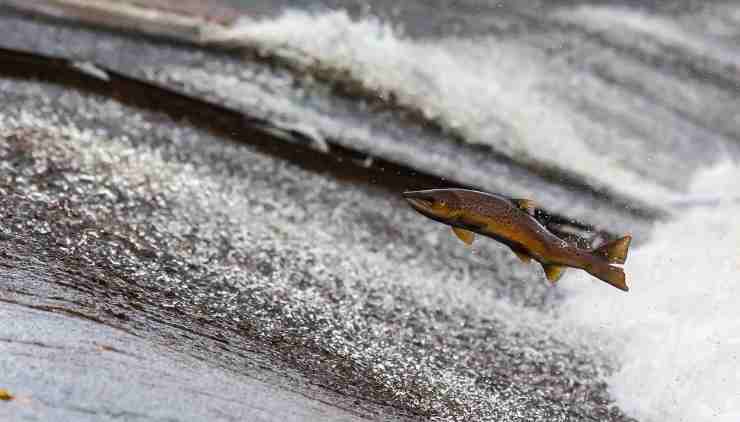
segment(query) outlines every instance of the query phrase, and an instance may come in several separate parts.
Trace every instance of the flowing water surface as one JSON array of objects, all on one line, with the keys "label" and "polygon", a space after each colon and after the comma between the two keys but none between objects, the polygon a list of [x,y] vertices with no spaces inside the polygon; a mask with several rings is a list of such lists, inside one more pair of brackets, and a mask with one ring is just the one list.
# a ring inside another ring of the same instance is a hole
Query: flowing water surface
[{"label": "flowing water surface", "polygon": [[[588,276],[570,275],[563,284],[573,291],[562,308],[554,311],[568,324],[585,325],[615,353],[622,367],[609,379],[611,390],[622,407],[642,420],[737,420],[740,416],[738,361],[740,354],[738,299],[740,292],[740,223],[738,219],[740,118],[740,7],[730,2],[528,2],[463,1],[451,3],[413,2],[378,2],[366,7],[328,2],[321,7],[291,1],[265,10],[269,18],[246,19],[233,35],[268,56],[279,58],[303,71],[354,84],[436,124],[447,140],[409,129],[393,130],[345,117],[325,125],[317,118],[316,129],[351,142],[388,144],[386,151],[396,151],[426,135],[427,150],[452,139],[489,148],[483,164],[440,153],[406,160],[425,170],[509,194],[542,198],[550,209],[596,221],[602,216],[587,202],[576,203],[549,184],[511,179],[519,175],[492,173],[487,164],[498,159],[515,163],[537,174],[562,175],[639,206],[669,210],[671,217],[650,229],[649,239],[633,249],[627,268],[633,288],[629,295],[618,295],[586,282]],[[304,106],[297,113],[312,113],[324,105]]]}]

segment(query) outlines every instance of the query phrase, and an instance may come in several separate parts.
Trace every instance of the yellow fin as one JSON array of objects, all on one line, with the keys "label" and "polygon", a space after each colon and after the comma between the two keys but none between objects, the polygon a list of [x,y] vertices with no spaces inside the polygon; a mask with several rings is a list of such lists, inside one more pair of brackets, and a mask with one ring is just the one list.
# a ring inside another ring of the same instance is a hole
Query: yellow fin
[{"label": "yellow fin", "polygon": [[461,240],[468,245],[470,245],[473,243],[475,235],[474,233],[465,229],[460,228],[456,227],[453,227],[452,229],[455,235]]},{"label": "yellow fin", "polygon": [[514,253],[522,262],[527,263],[531,260],[531,256],[526,253],[526,252],[519,250],[518,250],[511,248]]},{"label": "yellow fin", "polygon": [[544,270],[547,278],[553,284],[559,280],[562,276],[565,270],[565,267],[556,265],[548,264],[542,264]]},{"label": "yellow fin", "polygon": [[534,216],[536,207],[536,203],[534,201],[527,199],[514,199],[511,201],[515,204],[521,209],[531,215]]}]

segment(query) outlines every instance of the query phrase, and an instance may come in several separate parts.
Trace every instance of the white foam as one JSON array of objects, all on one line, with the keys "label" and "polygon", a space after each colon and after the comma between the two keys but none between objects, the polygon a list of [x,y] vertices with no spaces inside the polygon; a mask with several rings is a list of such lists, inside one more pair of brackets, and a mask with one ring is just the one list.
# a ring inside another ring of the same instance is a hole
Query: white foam
[{"label": "white foam", "polygon": [[[586,140],[588,134],[580,133],[574,123],[573,110],[548,89],[562,85],[569,75],[555,74],[540,51],[519,42],[494,38],[413,40],[404,37],[390,26],[371,18],[354,21],[343,11],[334,11],[316,15],[295,11],[289,11],[277,19],[260,21],[244,21],[226,37],[302,66],[318,65],[336,70],[346,71],[368,89],[381,93],[393,93],[402,104],[423,110],[426,115],[458,131],[469,142],[489,145],[516,160],[561,168],[580,175],[596,186],[638,197],[655,204],[663,203],[673,192],[621,165],[620,158],[591,150]],[[618,137],[612,143],[623,142]]]},{"label": "white foam", "polygon": [[583,324],[603,335],[622,368],[609,379],[611,391],[621,408],[643,421],[697,421],[738,422],[740,417],[740,205],[732,198],[737,196],[740,167],[724,163],[702,174],[691,187],[695,194],[713,194],[733,199],[713,207],[696,207],[676,220],[658,225],[649,244],[632,250],[626,266],[631,292],[624,294],[586,276],[573,274],[561,284],[573,293],[564,309],[566,321]]}]

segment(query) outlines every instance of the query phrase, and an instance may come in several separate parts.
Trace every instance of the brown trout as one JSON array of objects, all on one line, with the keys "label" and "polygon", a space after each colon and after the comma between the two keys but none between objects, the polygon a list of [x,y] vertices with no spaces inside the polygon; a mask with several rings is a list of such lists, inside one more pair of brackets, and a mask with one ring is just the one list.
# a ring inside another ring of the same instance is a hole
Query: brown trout
[{"label": "brown trout", "polygon": [[553,283],[560,279],[566,266],[581,269],[623,291],[628,291],[623,268],[617,265],[625,264],[631,239],[629,235],[612,241],[591,250],[573,246],[549,231],[534,217],[535,206],[532,201],[525,199],[509,199],[495,194],[463,189],[432,189],[428,190],[404,192],[403,196],[415,210],[429,218],[450,226],[457,237],[467,244],[472,244],[476,233],[496,240],[506,245],[524,262],[529,262],[532,258],[541,264],[548,280]]}]

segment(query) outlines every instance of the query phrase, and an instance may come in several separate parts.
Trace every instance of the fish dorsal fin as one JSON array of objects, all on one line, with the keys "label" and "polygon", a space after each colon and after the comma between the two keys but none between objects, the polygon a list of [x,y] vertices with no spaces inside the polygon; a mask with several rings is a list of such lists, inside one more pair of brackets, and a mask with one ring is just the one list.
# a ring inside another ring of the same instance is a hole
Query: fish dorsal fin
[{"label": "fish dorsal fin", "polygon": [[532,259],[532,257],[524,251],[520,249],[516,248],[511,248],[514,253],[522,262],[527,263]]},{"label": "fish dorsal fin", "polygon": [[534,216],[536,207],[536,203],[534,201],[527,199],[513,199],[512,201],[517,207],[531,215]]},{"label": "fish dorsal fin", "polygon": [[556,265],[548,264],[542,264],[544,270],[547,278],[552,284],[556,283],[562,276],[565,270],[565,267]]},{"label": "fish dorsal fin", "polygon": [[473,242],[475,237],[474,233],[468,230],[456,227],[453,227],[452,229],[455,235],[462,241],[468,245],[471,245]]}]

